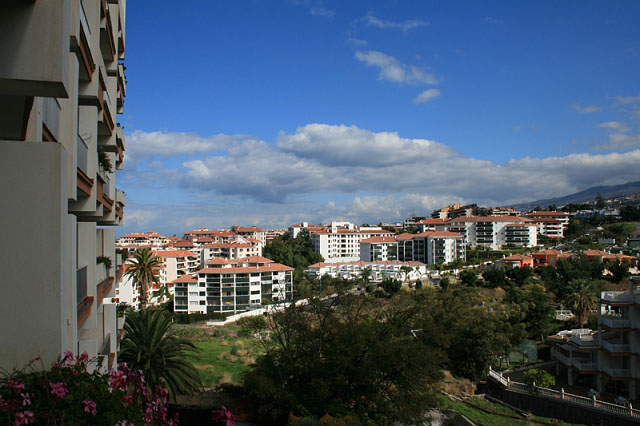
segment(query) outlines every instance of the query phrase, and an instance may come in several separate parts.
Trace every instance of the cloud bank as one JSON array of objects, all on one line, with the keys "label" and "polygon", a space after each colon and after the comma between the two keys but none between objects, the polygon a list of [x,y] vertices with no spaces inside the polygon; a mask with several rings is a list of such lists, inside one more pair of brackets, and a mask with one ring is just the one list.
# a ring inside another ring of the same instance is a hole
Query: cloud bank
[{"label": "cloud bank", "polygon": [[[591,186],[617,184],[640,179],[640,149],[624,153],[588,154],[573,154],[561,157],[515,159],[503,164],[468,157],[444,144],[429,139],[405,138],[393,132],[375,132],[353,126],[320,124],[308,124],[291,133],[281,133],[274,143],[239,135],[218,135],[206,138],[193,134],[137,131],[127,136],[127,155],[133,156],[135,161],[125,160],[125,178],[138,180],[138,186],[144,188],[145,181],[151,186],[161,172],[174,177],[166,183],[192,197],[194,217],[236,218],[246,224],[285,226],[302,220],[321,221],[343,218],[357,222],[378,222],[382,220],[400,220],[412,210],[422,215],[453,201],[467,201],[490,205],[500,205],[569,194]],[[142,206],[132,219],[140,225],[160,220]],[[158,160],[164,160],[160,165],[174,161],[173,170],[159,169]],[[606,122],[603,128],[618,131],[620,126]],[[205,210],[213,213],[202,215]]]}]

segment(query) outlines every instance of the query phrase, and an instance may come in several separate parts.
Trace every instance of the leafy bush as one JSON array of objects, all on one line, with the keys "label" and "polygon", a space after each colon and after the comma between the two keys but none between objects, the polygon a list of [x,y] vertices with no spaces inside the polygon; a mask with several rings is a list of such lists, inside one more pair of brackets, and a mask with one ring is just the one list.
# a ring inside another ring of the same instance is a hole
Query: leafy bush
[{"label": "leafy bush", "polygon": [[[41,368],[34,367],[35,361],[40,361],[39,357],[32,361],[23,369],[5,375],[0,380],[0,424],[24,425],[28,424],[101,425],[177,425],[177,417],[170,418],[166,406],[168,391],[164,388],[156,388],[153,394],[146,389],[144,376],[140,373],[133,372],[123,363],[117,369],[108,374],[100,372],[99,363],[89,361],[86,352],[74,359],[72,352],[66,352],[64,357],[55,362],[50,369],[46,371],[41,361]],[[93,372],[89,372],[89,366],[96,367]]]},{"label": "leafy bush", "polygon": [[523,378],[524,382],[530,386],[534,385],[538,387],[548,388],[552,388],[556,384],[554,376],[543,370],[535,369],[530,369],[524,373]]}]

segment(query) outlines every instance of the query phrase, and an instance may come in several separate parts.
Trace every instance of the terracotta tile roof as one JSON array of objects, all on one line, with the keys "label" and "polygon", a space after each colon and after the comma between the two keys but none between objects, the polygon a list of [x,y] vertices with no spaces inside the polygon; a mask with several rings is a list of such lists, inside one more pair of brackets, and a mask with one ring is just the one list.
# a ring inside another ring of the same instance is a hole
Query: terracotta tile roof
[{"label": "terracotta tile roof", "polygon": [[462,216],[450,220],[448,224],[454,223],[477,222],[525,222],[524,218],[516,216]]},{"label": "terracotta tile roof", "polygon": [[261,229],[254,226],[255,227],[237,227],[235,228],[236,232],[243,232],[247,233],[252,232],[256,232],[260,233],[261,232],[265,232],[265,231]]},{"label": "terracotta tile roof", "polygon": [[583,254],[587,256],[608,256],[610,253],[601,250],[589,249],[591,250],[586,250]]},{"label": "terracotta tile roof", "polygon": [[366,239],[360,241],[361,245],[363,243],[397,243],[397,241],[395,237],[389,236],[375,236],[377,237],[373,237]]},{"label": "terracotta tile roof", "polygon": [[417,224],[432,225],[442,225],[446,224],[449,220],[450,219],[431,218],[427,218],[429,219],[423,219],[415,223]]},{"label": "terracotta tile roof", "polygon": [[504,258],[498,259],[495,262],[505,261],[509,262],[510,261],[530,261],[534,258],[529,256],[518,254],[515,255],[512,255]]},{"label": "terracotta tile roof", "polygon": [[402,265],[411,266],[426,266],[425,264],[420,262],[414,261],[378,261],[374,262],[352,261],[346,262],[333,262],[335,263],[322,262],[311,265],[307,268],[319,268],[329,266],[353,265],[357,266],[364,267],[372,265],[383,265],[388,266],[393,265],[404,266]]},{"label": "terracotta tile roof", "polygon": [[197,256],[192,252],[187,250],[159,250],[161,251],[157,251],[153,252],[154,257],[155,256],[168,258],[169,257],[193,257]]},{"label": "terracotta tile roof", "polygon": [[186,274],[178,278],[173,282],[175,283],[182,283],[197,282],[197,278],[190,274]]}]

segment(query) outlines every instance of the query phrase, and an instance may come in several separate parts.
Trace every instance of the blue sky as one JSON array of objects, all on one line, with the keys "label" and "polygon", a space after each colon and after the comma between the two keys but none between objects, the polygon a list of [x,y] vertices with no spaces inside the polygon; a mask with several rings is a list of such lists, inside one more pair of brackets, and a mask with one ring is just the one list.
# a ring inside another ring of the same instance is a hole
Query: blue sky
[{"label": "blue sky", "polygon": [[126,30],[127,95],[124,114],[119,118],[128,141],[124,168],[117,183],[128,194],[124,225],[117,234],[152,229],[172,235],[202,226],[215,228],[235,224],[282,228],[301,221],[320,222],[343,219],[359,222],[399,221],[412,211],[421,215],[454,201],[498,205],[568,194],[594,185],[622,183],[640,179],[640,3],[635,1],[445,2],[426,1],[192,0],[185,2],[128,2]]}]

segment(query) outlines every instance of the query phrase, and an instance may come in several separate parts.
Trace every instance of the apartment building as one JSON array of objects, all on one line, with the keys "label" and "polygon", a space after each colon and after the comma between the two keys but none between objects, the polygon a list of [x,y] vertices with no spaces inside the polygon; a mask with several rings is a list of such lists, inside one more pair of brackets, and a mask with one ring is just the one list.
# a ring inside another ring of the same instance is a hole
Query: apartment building
[{"label": "apartment building", "polygon": [[529,222],[537,225],[537,231],[538,235],[544,236],[548,238],[563,238],[565,226],[563,222],[557,219],[549,217],[536,218],[528,218]]},{"label": "apartment building", "polygon": [[380,227],[358,227],[351,223],[347,222],[332,222],[331,226],[327,227],[320,231],[315,231],[311,233],[311,238],[314,250],[322,255],[326,262],[332,263],[333,262],[356,261],[360,260],[360,241],[379,236],[386,237],[391,237],[395,233],[381,229]]},{"label": "apartment building", "polygon": [[250,227],[245,227],[233,226],[231,230],[238,235],[247,238],[251,238],[258,241],[262,249],[266,244],[267,238],[266,240],[267,233],[265,230],[255,227],[256,226]]},{"label": "apartment building", "polygon": [[437,264],[445,264],[457,260],[466,261],[466,247],[464,239],[461,234],[445,231],[443,232],[427,232],[419,234],[402,234],[397,236],[398,246],[398,260],[403,261],[417,261],[428,265]]},{"label": "apartment building", "polygon": [[388,261],[386,260],[394,261],[398,259],[398,243],[395,237],[383,236],[377,236],[360,241],[360,261],[366,262],[381,261]]},{"label": "apartment building", "polygon": [[446,225],[449,219],[431,218],[427,218],[416,222],[415,227],[416,225],[421,233],[427,232],[446,231]]},{"label": "apartment building", "polygon": [[330,263],[323,262],[310,265],[307,269],[307,275],[312,279],[318,279],[326,275],[336,278],[348,279],[361,278],[364,270],[368,269],[370,276],[370,281],[375,282],[380,282],[387,278],[397,279],[401,281],[417,280],[427,275],[427,265],[423,263],[411,261],[405,262],[388,260],[384,260],[367,262],[363,261],[336,262]]},{"label": "apartment building", "polygon": [[[1,180],[0,187],[0,218],[4,224],[1,254],[4,287],[0,310],[3,316],[0,327],[0,368],[11,370],[40,355],[47,366],[65,351],[103,357],[105,368],[115,365],[118,348],[118,326],[113,284],[119,260],[115,254],[115,231],[110,227],[122,223],[125,204],[124,193],[116,188],[116,172],[123,166],[125,139],[116,114],[123,112],[126,83],[124,69],[126,0],[50,0],[29,2],[9,1],[0,3],[0,159]],[[29,255],[15,256],[16,251]]]},{"label": "apartment building", "polygon": [[164,285],[170,284],[182,276],[195,273],[197,270],[199,260],[196,254],[188,250],[167,249],[158,251],[152,253],[152,255],[160,258],[164,267],[158,271],[159,275],[160,283]]},{"label": "apartment building", "polygon": [[640,380],[640,344],[640,290],[633,289],[640,281],[632,280],[627,291],[612,291],[602,292],[598,304],[598,330],[585,329],[566,331],[563,339],[553,335],[548,340],[556,343],[552,349],[552,358],[557,361],[557,374],[566,374],[569,384],[580,384],[631,399],[640,399],[640,388],[638,384]]},{"label": "apartment building", "polygon": [[293,268],[276,263],[263,257],[256,256],[242,259],[227,260],[223,259],[214,259],[208,262],[205,268],[192,275],[185,275],[174,282],[175,287],[174,308],[175,312],[190,313],[236,312],[260,307],[265,303],[289,301],[293,300]]},{"label": "apartment building", "polygon": [[537,226],[531,223],[526,219],[520,217],[502,216],[471,216],[469,217],[460,217],[450,220],[447,224],[448,230],[463,235],[466,243],[473,247],[479,246],[495,250],[501,249],[504,245],[508,244],[520,247],[533,247],[537,245]]},{"label": "apartment building", "polygon": [[510,207],[494,207],[492,208],[491,209],[491,215],[494,216],[521,216],[521,211]]},{"label": "apartment building", "polygon": [[134,249],[139,248],[152,247],[157,249],[166,247],[171,242],[168,238],[160,235],[155,231],[152,230],[145,233],[133,233],[122,235],[116,242],[116,247],[121,248]]},{"label": "apartment building", "polygon": [[251,256],[262,256],[262,249],[258,242],[254,243],[244,242],[244,239],[239,239],[224,243],[217,243],[207,244],[203,246],[199,256],[200,262],[204,265],[208,261],[215,258],[221,258],[229,260],[234,259],[239,259]]},{"label": "apartment building", "polygon": [[318,225],[310,224],[307,222],[301,222],[303,223],[291,225],[288,229],[288,231],[290,238],[295,239],[303,230],[307,230],[311,234],[314,232],[319,232],[323,231],[327,228],[322,225]]},{"label": "apartment building", "polygon": [[459,203],[455,203],[453,204],[438,210],[434,211],[431,216],[433,218],[448,219],[452,219],[457,217],[466,216],[474,216],[478,215],[478,208],[477,204],[463,205]]},{"label": "apartment building", "polygon": [[523,215],[522,218],[537,219],[554,219],[558,221],[562,224],[564,230],[566,231],[570,220],[571,215],[565,212],[549,211],[533,211]]}]

